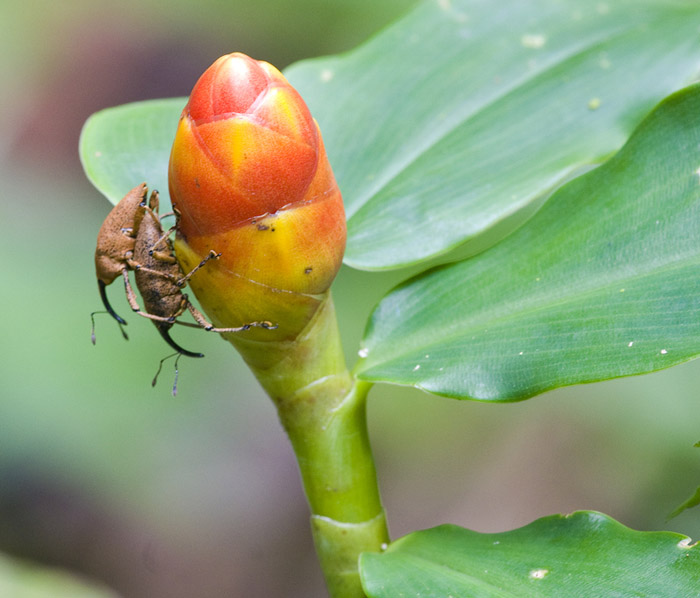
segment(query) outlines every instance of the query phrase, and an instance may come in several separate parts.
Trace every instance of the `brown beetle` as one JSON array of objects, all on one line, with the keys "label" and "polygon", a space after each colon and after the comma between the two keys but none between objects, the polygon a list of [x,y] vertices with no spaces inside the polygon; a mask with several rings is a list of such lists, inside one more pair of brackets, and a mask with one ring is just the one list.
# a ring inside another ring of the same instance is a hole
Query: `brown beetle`
[{"label": "brown beetle", "polygon": [[[189,273],[183,276],[179,265],[175,257],[172,242],[169,237],[172,230],[163,231],[159,216],[159,196],[157,191],[152,192],[148,205],[139,224],[134,249],[132,266],[135,271],[135,281],[145,306],[145,312],[139,308],[133,289],[127,284],[127,298],[133,310],[145,317],[150,318],[168,344],[179,353],[193,357],[202,357],[202,353],[193,353],[182,348],[173,341],[169,334],[169,330],[174,323],[195,327],[201,327],[208,331],[220,333],[238,332],[247,330],[253,326],[272,327],[269,322],[255,322],[234,328],[215,328],[192,304],[182,290],[191,276],[211,259],[216,259],[220,255],[213,251]],[[196,325],[176,320],[187,309],[195,319]]]},{"label": "brown beetle", "polygon": [[114,206],[103,223],[98,234],[95,255],[95,266],[100,295],[107,312],[123,326],[128,323],[114,311],[109,302],[106,293],[106,286],[111,284],[120,275],[128,280],[129,261],[133,258],[133,254],[138,226],[144,214],[147,194],[147,185],[143,183],[128,192],[120,202]]},{"label": "brown beetle", "polygon": [[[121,274],[123,278],[128,301],[133,310],[141,316],[151,319],[163,338],[180,354],[192,357],[203,357],[202,353],[195,353],[182,348],[170,338],[169,330],[174,323],[220,333],[237,332],[246,330],[253,326],[275,328],[270,322],[255,322],[234,328],[215,328],[191,303],[182,290],[191,276],[211,259],[216,259],[219,255],[214,251],[188,274],[183,274],[175,257],[170,235],[173,229],[163,232],[159,214],[159,193],[154,190],[147,205],[147,186],[142,184],[131,191],[114,207],[100,229],[95,257],[98,284],[103,302],[108,312],[122,325],[127,323],[116,314],[108,301],[105,289]],[[141,310],[128,276],[129,269],[135,271],[136,285],[143,298],[145,310]],[[196,324],[176,320],[186,309],[194,316]]]}]

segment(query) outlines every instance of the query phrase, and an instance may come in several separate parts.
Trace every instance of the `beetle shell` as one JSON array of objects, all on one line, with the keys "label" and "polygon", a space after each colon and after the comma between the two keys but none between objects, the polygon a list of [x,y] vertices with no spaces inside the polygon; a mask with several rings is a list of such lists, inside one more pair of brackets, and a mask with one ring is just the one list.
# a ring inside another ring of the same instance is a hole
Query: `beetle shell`
[{"label": "beetle shell", "polygon": [[95,263],[97,279],[106,285],[110,284],[121,275],[126,266],[126,262],[132,255],[135,247],[136,231],[139,226],[139,221],[143,216],[147,191],[147,187],[144,183],[129,191],[124,197],[110,212],[104,221],[98,234],[95,255]]}]

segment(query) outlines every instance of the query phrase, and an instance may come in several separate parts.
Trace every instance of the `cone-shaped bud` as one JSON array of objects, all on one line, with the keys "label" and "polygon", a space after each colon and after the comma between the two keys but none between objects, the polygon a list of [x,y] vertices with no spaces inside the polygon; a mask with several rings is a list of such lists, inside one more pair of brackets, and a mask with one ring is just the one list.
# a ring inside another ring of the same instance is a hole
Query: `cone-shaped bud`
[{"label": "cone-shaped bud", "polygon": [[313,318],[341,264],[346,233],[342,198],[330,168],[317,125],[301,97],[275,67],[236,52],[218,59],[199,79],[181,116],[170,159],[169,180],[171,199],[180,214],[176,250],[184,271],[189,271],[212,250],[222,255],[191,278],[191,286],[206,312],[219,327],[239,326],[252,321],[269,320],[279,327],[275,330],[250,329],[243,338],[262,340],[294,340]]}]

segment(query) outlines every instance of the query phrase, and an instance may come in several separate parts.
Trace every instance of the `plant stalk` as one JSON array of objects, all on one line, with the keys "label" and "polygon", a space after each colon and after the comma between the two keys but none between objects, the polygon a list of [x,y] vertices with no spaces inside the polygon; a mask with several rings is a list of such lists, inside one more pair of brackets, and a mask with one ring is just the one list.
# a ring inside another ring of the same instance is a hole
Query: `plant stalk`
[{"label": "plant stalk", "polygon": [[364,598],[358,568],[358,556],[364,551],[380,551],[389,540],[385,516],[380,497],[375,467],[366,426],[366,397],[371,384],[353,380],[346,367],[340,341],[333,303],[329,293],[322,300],[311,322],[295,340],[258,347],[256,342],[230,337],[231,341],[239,350],[277,407],[280,419],[289,437],[296,455],[306,494],[311,510],[311,525],[315,546],[331,598]]}]

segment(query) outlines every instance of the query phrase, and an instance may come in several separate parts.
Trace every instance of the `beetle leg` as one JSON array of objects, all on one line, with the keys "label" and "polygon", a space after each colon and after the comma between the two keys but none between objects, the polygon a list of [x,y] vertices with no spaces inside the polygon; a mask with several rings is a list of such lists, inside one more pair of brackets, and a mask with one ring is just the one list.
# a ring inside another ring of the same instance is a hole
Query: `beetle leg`
[{"label": "beetle leg", "polygon": [[129,279],[127,270],[125,268],[122,272],[127,300],[129,304],[133,311],[142,314],[141,309],[139,305],[134,291]]},{"label": "beetle leg", "polygon": [[184,287],[188,280],[201,268],[211,259],[218,259],[221,255],[221,253],[218,253],[211,249],[209,255],[205,258],[187,274],[178,280],[176,284],[180,287]]},{"label": "beetle leg", "polygon": [[132,259],[127,259],[127,264],[131,270],[139,270],[143,272],[155,275],[168,280],[176,284],[178,284],[181,279],[174,275],[170,273],[153,269],[146,267]]},{"label": "beetle leg", "polygon": [[268,329],[276,329],[278,325],[274,325],[270,322],[252,322],[236,328],[218,328],[206,320],[203,314],[188,301],[187,304],[188,309],[198,324],[207,331],[219,333],[241,332],[249,329],[252,327],[262,327]]},{"label": "beetle leg", "polygon": [[162,251],[153,249],[148,253],[158,260],[169,264],[173,264],[177,262],[176,258],[168,251]]},{"label": "beetle leg", "polygon": [[256,321],[244,325],[240,327],[236,328],[218,328],[214,327],[206,330],[211,332],[220,333],[224,333],[244,331],[249,329],[253,327],[260,327],[265,329],[274,330],[279,326],[268,321],[262,321],[260,322]]},{"label": "beetle leg", "polygon": [[176,317],[180,315],[184,310],[184,306],[175,314],[169,317],[165,317],[152,314],[142,310],[138,303],[136,295],[130,282],[126,270],[123,273],[125,289],[128,302],[134,312],[143,317],[153,320],[154,322],[167,323],[171,324],[175,322]]},{"label": "beetle leg", "polygon": [[[133,304],[130,300],[130,304],[135,313],[151,320],[155,323],[156,327],[158,327],[160,322],[162,325],[168,324],[170,328],[171,324],[178,323],[177,318],[183,313],[188,302],[186,296],[184,296],[184,300],[181,302],[180,306],[176,312],[169,316],[161,316],[142,311],[137,302],[134,295],[133,300]],[[129,285],[132,295],[133,293],[133,288]]]},{"label": "beetle leg", "polygon": [[[166,240],[176,229],[175,225],[163,233],[161,237],[154,243],[153,242],[153,247],[155,247],[159,244]],[[153,250],[152,249],[151,254],[153,254]]]}]

